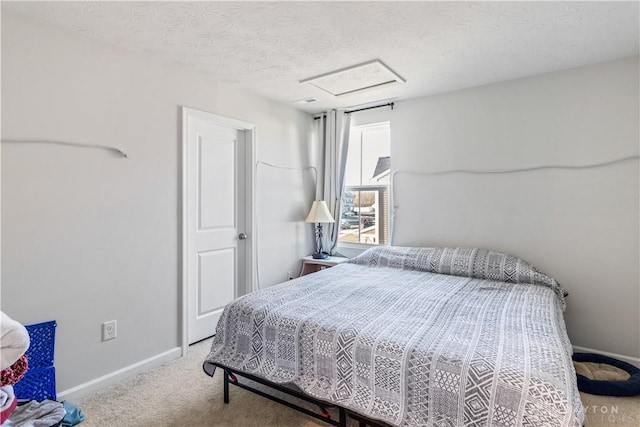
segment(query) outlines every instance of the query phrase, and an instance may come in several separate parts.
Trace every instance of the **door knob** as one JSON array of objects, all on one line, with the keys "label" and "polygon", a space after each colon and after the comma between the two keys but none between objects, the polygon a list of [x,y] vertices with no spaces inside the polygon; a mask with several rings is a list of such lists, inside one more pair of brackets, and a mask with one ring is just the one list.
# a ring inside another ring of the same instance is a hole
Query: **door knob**
[{"label": "door knob", "polygon": [[244,233],[240,233],[238,237],[239,240],[246,240],[248,236]]}]

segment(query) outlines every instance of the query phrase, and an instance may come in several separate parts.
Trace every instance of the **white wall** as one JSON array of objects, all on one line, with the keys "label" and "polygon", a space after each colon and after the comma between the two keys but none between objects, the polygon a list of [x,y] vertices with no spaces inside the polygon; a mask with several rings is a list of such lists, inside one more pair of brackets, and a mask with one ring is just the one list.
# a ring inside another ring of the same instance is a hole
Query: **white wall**
[{"label": "white wall", "polygon": [[[2,13],[2,138],[48,139],[118,146],[130,156],[125,160],[104,151],[48,145],[2,144],[2,310],[24,324],[57,319],[56,365],[58,374],[58,391],[66,390],[176,348],[180,343],[179,223],[180,199],[180,106],[187,106],[257,124],[257,160],[295,167],[305,166],[315,161],[308,143],[312,121],[309,115],[295,109],[216,82],[212,79],[72,33],[4,9]],[[313,229],[302,222],[314,184],[300,173],[283,179],[262,173],[256,187],[258,209],[270,208],[268,227],[258,221],[261,232],[260,253],[268,252],[263,243],[277,239],[279,254],[277,262],[264,255],[259,266],[263,282],[270,284],[284,279],[287,271],[299,268],[298,259],[313,249]],[[118,339],[104,343],[100,341],[101,322],[118,319]],[[287,209],[279,212],[273,201],[287,194]]]},{"label": "white wall", "polygon": [[[639,82],[638,57],[637,57],[399,102],[394,111],[376,110],[358,117],[358,124],[387,120],[391,121],[391,171],[431,172],[455,169],[493,170],[555,164],[578,165],[595,163],[639,154]],[[572,253],[556,254],[567,262],[552,261],[547,265],[534,265],[553,275],[569,290],[568,308],[565,316],[570,337],[575,346],[622,355],[638,362],[640,354],[639,202],[638,161],[623,166],[624,185],[613,190],[596,181],[588,191],[607,195],[608,207],[597,212],[574,212],[583,228],[574,224],[571,233],[547,235],[549,256],[559,247],[573,247]],[[527,240],[538,240],[533,227],[521,242],[521,253],[527,254]],[[557,228],[559,219],[551,214],[539,220],[548,228]],[[571,235],[580,236],[579,242],[592,242],[592,247],[567,242]],[[607,209],[620,210],[620,215],[599,215]],[[420,194],[421,186],[415,185],[415,195]],[[429,245],[429,237],[425,236],[424,243]]]}]

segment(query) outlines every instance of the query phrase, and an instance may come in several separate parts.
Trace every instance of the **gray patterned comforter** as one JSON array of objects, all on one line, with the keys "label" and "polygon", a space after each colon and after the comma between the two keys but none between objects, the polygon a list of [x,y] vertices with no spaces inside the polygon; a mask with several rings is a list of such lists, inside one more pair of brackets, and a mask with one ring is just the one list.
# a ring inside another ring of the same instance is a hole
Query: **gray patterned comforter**
[{"label": "gray patterned comforter", "polygon": [[211,351],[205,361],[205,371],[214,372],[211,362],[263,377],[275,383],[293,383],[309,395],[332,402],[371,418],[399,426],[581,426],[584,418],[571,357],[572,351],[563,322],[564,292],[557,282],[516,257],[484,250],[463,248],[396,248],[373,248],[347,263],[241,297],[227,306],[218,324]]}]

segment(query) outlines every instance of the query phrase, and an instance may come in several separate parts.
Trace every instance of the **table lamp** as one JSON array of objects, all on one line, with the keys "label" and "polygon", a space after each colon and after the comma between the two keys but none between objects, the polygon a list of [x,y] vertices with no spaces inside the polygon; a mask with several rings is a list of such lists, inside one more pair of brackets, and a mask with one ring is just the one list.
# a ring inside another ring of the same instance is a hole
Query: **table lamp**
[{"label": "table lamp", "polygon": [[332,216],[325,201],[314,201],[305,222],[310,223],[316,223],[316,247],[317,251],[311,256],[315,259],[324,259],[328,258],[328,254],[322,251],[322,223],[334,223],[335,221]]}]

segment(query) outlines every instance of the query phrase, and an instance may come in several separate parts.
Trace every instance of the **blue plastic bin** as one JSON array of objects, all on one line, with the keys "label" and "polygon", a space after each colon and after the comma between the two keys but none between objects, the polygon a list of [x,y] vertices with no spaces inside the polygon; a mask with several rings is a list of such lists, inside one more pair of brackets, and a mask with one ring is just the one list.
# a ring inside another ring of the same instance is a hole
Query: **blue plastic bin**
[{"label": "blue plastic bin", "polygon": [[48,399],[56,400],[56,390],[54,360],[55,330],[57,323],[54,321],[50,321],[31,325],[25,325],[30,338],[30,346],[26,353],[28,364],[28,370],[22,379],[14,385],[14,393],[19,400],[37,400],[39,401]]}]

